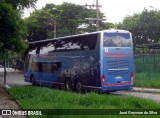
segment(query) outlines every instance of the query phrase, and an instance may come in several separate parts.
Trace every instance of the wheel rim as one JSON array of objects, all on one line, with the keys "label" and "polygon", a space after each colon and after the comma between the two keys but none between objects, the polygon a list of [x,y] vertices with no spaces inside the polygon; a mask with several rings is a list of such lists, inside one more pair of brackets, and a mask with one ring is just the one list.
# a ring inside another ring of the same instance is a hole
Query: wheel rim
[{"label": "wheel rim", "polygon": [[70,89],[70,84],[69,80],[66,80],[66,82],[65,86],[66,90],[70,90],[71,88]]},{"label": "wheel rim", "polygon": [[76,88],[77,92],[81,92],[81,87],[82,89],[81,82],[79,80],[76,85]]},{"label": "wheel rim", "polygon": [[31,78],[32,84],[33,85],[35,85],[35,81],[34,77]]},{"label": "wheel rim", "polygon": [[66,85],[66,89],[69,90],[69,82],[67,82]]}]

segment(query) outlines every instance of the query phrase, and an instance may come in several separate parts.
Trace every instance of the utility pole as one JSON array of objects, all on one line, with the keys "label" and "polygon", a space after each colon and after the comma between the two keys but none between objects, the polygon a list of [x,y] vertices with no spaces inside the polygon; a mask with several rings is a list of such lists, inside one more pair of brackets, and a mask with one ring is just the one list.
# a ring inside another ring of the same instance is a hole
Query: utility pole
[{"label": "utility pole", "polygon": [[96,22],[97,30],[99,30],[99,7],[98,3],[99,5],[98,0],[96,0],[96,15],[97,21]]},{"label": "utility pole", "polygon": [[90,7],[96,7],[96,18],[85,18],[88,20],[92,20],[92,21],[96,20],[96,27],[98,32],[99,30],[99,21],[103,19],[100,19],[99,14],[99,7],[103,7],[100,5],[99,4],[98,0],[96,0],[96,5],[92,4],[93,5],[87,5],[87,4],[84,6],[92,8]]}]

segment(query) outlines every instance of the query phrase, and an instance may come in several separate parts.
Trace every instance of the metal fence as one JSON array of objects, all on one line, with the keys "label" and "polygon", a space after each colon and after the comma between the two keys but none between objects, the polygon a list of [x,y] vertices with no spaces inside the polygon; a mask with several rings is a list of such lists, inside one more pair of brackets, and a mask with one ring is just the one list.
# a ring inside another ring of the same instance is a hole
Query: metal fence
[{"label": "metal fence", "polygon": [[157,46],[143,46],[139,47],[141,46],[136,47],[135,56],[135,67],[136,73],[149,73],[151,74],[160,73],[160,47],[156,45]]},{"label": "metal fence", "polygon": [[151,73],[155,74],[156,73],[160,73],[160,54],[153,54],[155,53],[151,54],[137,55],[135,55],[135,65],[136,73],[142,73],[140,72],[147,73]]},{"label": "metal fence", "polygon": [[136,56],[134,56],[135,62],[135,85],[137,86],[152,87],[156,87],[156,88],[160,87],[160,44],[159,46],[157,45],[150,45],[146,46],[139,46],[135,47],[134,55]]}]

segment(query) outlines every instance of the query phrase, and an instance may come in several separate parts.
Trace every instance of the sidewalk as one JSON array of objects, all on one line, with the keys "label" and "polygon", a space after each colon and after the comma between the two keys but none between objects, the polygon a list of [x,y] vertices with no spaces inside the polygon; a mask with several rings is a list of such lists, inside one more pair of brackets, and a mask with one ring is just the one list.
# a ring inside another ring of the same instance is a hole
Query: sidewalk
[{"label": "sidewalk", "polygon": [[144,88],[140,87],[142,88],[138,87],[132,87],[134,88],[130,91],[136,92],[140,92],[149,93],[159,93],[160,95],[160,89],[150,88]]},{"label": "sidewalk", "polygon": [[[15,101],[11,99],[11,98],[5,89],[1,82],[0,83],[0,109],[1,109],[0,112],[3,112],[1,110],[3,110],[10,109],[8,110],[13,109],[20,109],[20,108]],[[0,116],[0,118],[26,118],[26,116]]]}]

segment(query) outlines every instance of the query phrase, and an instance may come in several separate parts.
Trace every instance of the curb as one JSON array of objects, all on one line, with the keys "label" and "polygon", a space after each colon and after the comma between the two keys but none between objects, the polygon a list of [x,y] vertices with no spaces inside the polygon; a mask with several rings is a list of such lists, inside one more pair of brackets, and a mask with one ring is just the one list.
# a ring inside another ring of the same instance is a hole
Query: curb
[{"label": "curb", "polygon": [[144,88],[136,87],[132,87],[134,88],[130,91],[133,92],[137,92],[150,93],[156,93],[160,94],[160,89],[148,88]]}]

